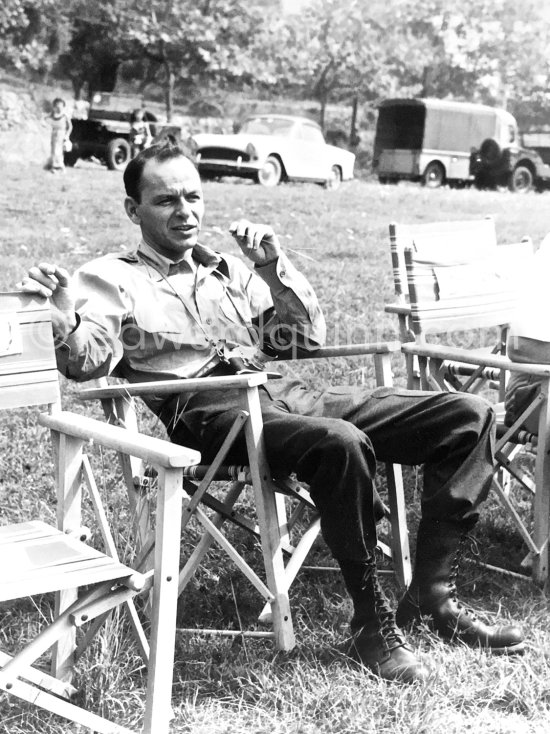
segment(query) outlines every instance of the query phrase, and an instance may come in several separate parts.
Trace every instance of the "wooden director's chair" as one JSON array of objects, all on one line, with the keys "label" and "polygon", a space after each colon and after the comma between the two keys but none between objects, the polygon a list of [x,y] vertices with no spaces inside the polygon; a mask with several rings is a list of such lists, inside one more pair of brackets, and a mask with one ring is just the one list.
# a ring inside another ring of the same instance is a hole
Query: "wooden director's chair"
[{"label": "wooden director's chair", "polygon": [[[16,604],[18,599],[55,592],[56,600],[52,624],[44,624],[35,604],[40,633],[16,654],[0,653],[0,690],[94,731],[110,734],[129,734],[130,730],[72,703],[72,671],[76,658],[82,653],[108,612],[125,604],[143,656],[148,660],[148,681],[143,729],[144,734],[166,734],[168,730],[174,650],[183,468],[199,463],[199,453],[160,439],[147,437],[80,415],[60,410],[60,397],[49,309],[43,300],[20,293],[0,293],[0,406],[6,409],[48,404],[49,411],[38,416],[39,424],[50,429],[53,444],[57,495],[57,523],[53,526],[41,518],[0,526],[0,602]],[[141,574],[120,561],[84,446],[88,441],[150,463],[158,473],[155,556],[152,570]],[[103,545],[101,552],[84,540],[90,534],[82,525],[82,485],[86,485]],[[132,602],[135,595],[153,590],[149,640],[145,637]],[[50,673],[33,664],[53,647]],[[32,484],[22,482],[20,491],[34,492]],[[77,642],[76,632],[87,629]]]},{"label": "wooden director's chair", "polygon": [[[427,260],[410,247],[405,249],[413,340],[402,345],[403,354],[418,360],[421,387],[425,389],[471,391],[476,381],[485,385],[482,395],[494,403],[497,421],[496,465],[493,486],[500,501],[527,546],[529,554],[523,565],[532,567],[532,579],[543,585],[548,579],[548,544],[550,529],[550,409],[548,403],[550,365],[519,364],[510,360],[504,355],[488,352],[481,349],[463,349],[453,345],[456,336],[463,337],[474,330],[495,329],[505,343],[507,328],[516,307],[517,293],[514,281],[532,252],[532,247],[529,241],[516,248],[516,258],[509,257],[506,275],[492,259],[450,264]],[[511,371],[538,376],[542,382],[540,390],[512,427],[504,425],[503,387]],[[514,501],[507,476],[514,479],[533,496],[533,526],[523,519]],[[530,477],[518,460],[518,450],[527,445],[536,448],[534,476]],[[540,411],[537,436],[530,435],[521,427],[524,420],[538,407]],[[461,383],[449,381],[447,367],[449,363],[464,366],[465,381]],[[487,383],[487,377],[494,375],[496,382],[492,386]]]},{"label": "wooden director's chair", "polygon": [[[385,312],[394,314],[398,320],[399,339],[403,342],[416,341],[416,336],[412,321],[405,251],[412,248],[418,261],[436,264],[441,268],[465,265],[473,269],[477,267],[484,269],[489,261],[505,280],[532,252],[533,244],[528,236],[517,243],[498,244],[494,219],[489,216],[482,219],[430,222],[414,224],[390,223],[389,228],[390,249],[395,297],[395,303],[385,305]],[[486,383],[498,383],[500,400],[504,400],[504,383],[497,369],[476,370],[466,364],[447,361],[442,366],[450,386],[461,390],[467,384],[466,390],[472,392],[480,391]],[[420,388],[420,376],[417,359],[414,355],[405,354],[407,369],[407,384],[409,388]],[[505,355],[506,343],[506,328],[496,333],[495,340],[484,350]]]},{"label": "wooden director's chair", "polygon": [[[183,594],[213,543],[220,546],[266,601],[258,621],[273,624],[273,632],[240,629],[233,631],[186,629],[181,631],[192,633],[234,634],[266,637],[273,636],[277,649],[290,650],[295,643],[289,596],[289,589],[320,531],[319,517],[307,490],[290,477],[274,477],[266,460],[258,388],[268,378],[264,372],[232,377],[208,377],[188,380],[103,386],[81,390],[80,396],[88,400],[100,399],[108,419],[133,431],[137,430],[133,400],[137,396],[184,393],[199,390],[219,390],[222,386],[239,387],[242,392],[242,411],[211,466],[196,466],[184,471],[183,487],[184,503],[182,524],[184,529],[193,514],[202,526],[203,536],[179,572],[179,593]],[[411,568],[401,469],[398,465],[388,465],[386,469],[391,537],[390,544],[380,543],[381,551],[393,559],[393,566],[399,584],[405,589],[411,581]],[[147,469],[143,464],[121,457],[127,486],[135,512],[137,531],[141,538],[144,560],[152,546],[151,519],[146,497]],[[311,359],[358,356],[373,356],[377,385],[390,385],[392,378],[390,360],[392,351],[399,350],[400,344],[381,344],[352,345],[322,349],[307,357]],[[222,532],[225,521],[236,523],[256,535],[261,546],[265,579],[248,564]],[[242,430],[245,434],[249,463],[246,467],[227,466],[224,460],[231,445]],[[252,487],[257,518],[254,522],[238,510],[237,502],[248,484]],[[212,482],[230,480],[231,484],[221,499],[210,491]],[[292,542],[305,512],[309,512],[310,520],[296,542]],[[290,497],[294,506],[288,518],[286,507]],[[213,511],[209,516],[206,507]]]}]

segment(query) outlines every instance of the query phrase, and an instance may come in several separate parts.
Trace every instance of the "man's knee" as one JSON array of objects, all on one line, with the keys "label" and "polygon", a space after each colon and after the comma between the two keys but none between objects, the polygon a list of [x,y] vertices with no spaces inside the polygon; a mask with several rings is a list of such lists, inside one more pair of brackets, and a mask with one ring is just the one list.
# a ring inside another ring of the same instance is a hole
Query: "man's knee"
[{"label": "man's knee", "polygon": [[495,423],[495,413],[493,407],[488,401],[481,397],[476,395],[463,393],[450,393],[448,398],[450,411],[456,427],[461,428],[465,431],[474,431],[478,435],[482,434],[484,431],[492,429]]},{"label": "man's knee", "polygon": [[369,474],[373,474],[376,469],[376,462],[374,450],[370,440],[365,433],[349,422],[341,419],[333,419],[324,428],[320,435],[318,433],[316,444],[319,455],[335,467],[339,467],[342,472],[348,471],[353,465],[356,469],[360,467]]}]

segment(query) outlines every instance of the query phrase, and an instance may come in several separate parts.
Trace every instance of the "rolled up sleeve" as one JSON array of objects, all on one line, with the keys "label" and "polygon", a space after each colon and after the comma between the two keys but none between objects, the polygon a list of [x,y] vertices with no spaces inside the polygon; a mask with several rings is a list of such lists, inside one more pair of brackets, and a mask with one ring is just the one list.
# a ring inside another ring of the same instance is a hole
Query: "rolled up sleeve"
[{"label": "rolled up sleeve", "polygon": [[[271,351],[284,351],[291,349],[313,351],[319,348],[326,342],[326,326],[324,317],[314,290],[304,275],[299,272],[282,252],[277,260],[267,265],[255,268],[255,272],[260,276],[261,281],[256,278],[252,278],[249,285],[249,296],[252,304],[256,303],[256,322],[259,326],[264,347]],[[266,303],[265,294],[268,289],[270,298]],[[264,308],[261,308],[262,299]]]}]

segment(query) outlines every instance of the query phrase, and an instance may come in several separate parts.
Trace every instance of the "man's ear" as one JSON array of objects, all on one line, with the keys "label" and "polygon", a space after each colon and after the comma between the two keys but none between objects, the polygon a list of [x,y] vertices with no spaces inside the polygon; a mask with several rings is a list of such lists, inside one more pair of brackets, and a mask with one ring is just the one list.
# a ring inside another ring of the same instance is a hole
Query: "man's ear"
[{"label": "man's ear", "polygon": [[139,225],[141,224],[141,219],[137,211],[139,204],[131,197],[126,197],[124,204],[125,210],[129,218],[134,224]]}]

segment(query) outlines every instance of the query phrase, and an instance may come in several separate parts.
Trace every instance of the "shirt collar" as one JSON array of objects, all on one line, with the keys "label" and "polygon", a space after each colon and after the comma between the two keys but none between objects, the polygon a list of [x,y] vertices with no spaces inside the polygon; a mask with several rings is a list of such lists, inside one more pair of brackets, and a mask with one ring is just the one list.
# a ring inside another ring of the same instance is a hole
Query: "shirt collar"
[{"label": "shirt collar", "polygon": [[[228,277],[227,268],[222,266],[226,264],[221,256],[208,247],[198,243],[192,250],[192,259],[198,264],[213,269],[219,268],[222,264],[221,272]],[[141,255],[147,260],[160,272],[164,275],[168,275],[171,267],[173,273],[173,266],[179,264],[160,254],[143,240],[141,240],[137,249],[137,254]],[[185,262],[185,258],[182,258],[181,262]]]}]

